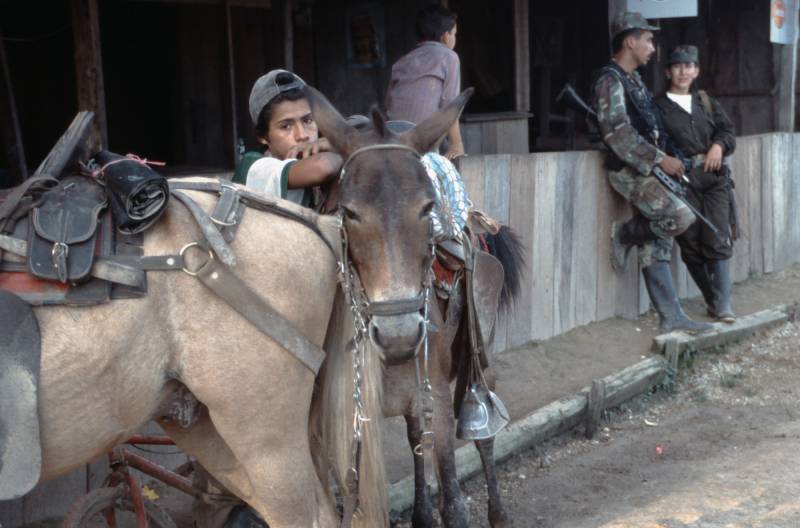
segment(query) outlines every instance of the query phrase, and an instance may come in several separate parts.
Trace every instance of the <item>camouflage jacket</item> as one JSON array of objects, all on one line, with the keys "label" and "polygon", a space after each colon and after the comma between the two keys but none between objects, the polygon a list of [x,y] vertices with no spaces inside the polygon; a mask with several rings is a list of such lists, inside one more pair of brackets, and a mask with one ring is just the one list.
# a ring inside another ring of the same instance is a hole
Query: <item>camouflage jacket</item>
[{"label": "camouflage jacket", "polygon": [[[613,153],[625,163],[643,175],[648,175],[652,170],[666,155],[648,139],[642,136],[633,126],[626,107],[626,94],[622,83],[614,72],[605,70],[595,82],[593,90],[593,103],[598,116],[598,123],[603,140]],[[641,88],[644,96],[650,97],[637,71],[635,71],[628,74],[632,80],[634,85]]]}]

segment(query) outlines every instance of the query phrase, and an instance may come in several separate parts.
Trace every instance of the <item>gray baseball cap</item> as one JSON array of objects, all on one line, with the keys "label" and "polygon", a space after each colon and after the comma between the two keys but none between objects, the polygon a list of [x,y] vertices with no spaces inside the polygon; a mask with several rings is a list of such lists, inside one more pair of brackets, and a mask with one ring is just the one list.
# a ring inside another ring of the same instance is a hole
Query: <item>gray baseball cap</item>
[{"label": "gray baseball cap", "polygon": [[282,69],[275,69],[260,77],[254,84],[249,99],[249,111],[253,124],[256,125],[260,114],[264,107],[269,103],[277,96],[282,93],[297,89],[302,90],[306,83],[300,77],[293,73]]}]

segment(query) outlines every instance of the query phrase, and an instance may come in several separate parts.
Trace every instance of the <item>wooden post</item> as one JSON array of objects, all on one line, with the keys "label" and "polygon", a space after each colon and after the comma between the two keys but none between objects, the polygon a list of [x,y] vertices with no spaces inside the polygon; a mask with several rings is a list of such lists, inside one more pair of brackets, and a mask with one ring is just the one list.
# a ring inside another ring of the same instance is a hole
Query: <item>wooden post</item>
[{"label": "wooden post", "polygon": [[604,380],[592,380],[592,382],[587,403],[585,422],[585,436],[589,439],[593,438],[599,424],[602,413],[605,408],[606,398],[606,388]]},{"label": "wooden post", "polygon": [[523,112],[530,112],[530,47],[529,24],[529,0],[514,0],[513,9],[514,54],[515,64],[515,110]]},{"label": "wooden post", "polygon": [[674,338],[672,338],[665,342],[664,353],[673,376],[677,373],[678,369],[680,354],[680,348],[678,340]]},{"label": "wooden post", "polygon": [[231,131],[232,161],[235,168],[238,164],[239,160],[238,155],[238,130],[237,107],[234,54],[232,28],[231,13],[231,0],[225,0],[224,8],[225,12],[227,48],[230,92]]},{"label": "wooden post", "polygon": [[[2,78],[0,82],[0,114],[3,125],[0,133],[3,137],[2,141],[6,150],[13,178],[19,182],[27,178],[28,172],[25,158],[24,149],[15,100],[3,39],[2,30],[0,30],[0,74]],[[12,181],[4,183],[12,184],[17,183]]]},{"label": "wooden post", "polygon": [[292,72],[294,69],[294,42],[293,19],[294,0],[285,0],[284,7],[284,68]]},{"label": "wooden post", "polygon": [[97,150],[108,146],[107,126],[99,25],[97,0],[71,0],[72,14],[73,35],[75,47],[75,61],[78,103],[78,111],[92,111],[95,116],[90,134],[89,143],[91,150]]},{"label": "wooden post", "polygon": [[[785,132],[794,132],[795,126],[795,92],[797,69],[797,35],[795,35],[792,44],[776,45],[780,48],[774,55],[777,59],[778,78],[775,114],[776,118],[776,131]],[[793,16],[797,17],[797,12],[793,12]]]}]

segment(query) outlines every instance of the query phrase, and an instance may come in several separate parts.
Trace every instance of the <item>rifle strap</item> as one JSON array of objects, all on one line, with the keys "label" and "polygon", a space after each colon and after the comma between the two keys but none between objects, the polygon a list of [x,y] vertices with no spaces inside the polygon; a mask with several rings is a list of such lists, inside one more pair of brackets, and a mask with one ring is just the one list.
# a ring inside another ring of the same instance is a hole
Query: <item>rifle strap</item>
[{"label": "rifle strap", "polygon": [[704,90],[698,90],[697,93],[700,99],[702,107],[706,116],[711,123],[716,129],[716,124],[713,117],[713,110],[709,94]]}]

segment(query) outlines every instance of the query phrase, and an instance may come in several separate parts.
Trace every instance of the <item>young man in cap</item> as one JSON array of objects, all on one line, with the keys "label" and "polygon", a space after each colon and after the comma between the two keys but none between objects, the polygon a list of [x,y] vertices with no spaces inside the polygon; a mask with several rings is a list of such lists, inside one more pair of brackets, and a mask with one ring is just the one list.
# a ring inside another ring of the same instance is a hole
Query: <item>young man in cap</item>
[{"label": "young man in cap", "polygon": [[606,165],[609,170],[609,182],[635,209],[634,217],[623,224],[612,224],[612,263],[617,270],[624,269],[628,250],[635,245],[639,247],[639,257],[647,289],[652,302],[660,317],[662,330],[669,331],[676,329],[697,332],[712,328],[710,324],[696,322],[688,318],[679,304],[669,265],[673,238],[686,230],[695,220],[695,216],[682,201],[668,191],[651,173],[656,165],[676,180],[684,176],[684,167],[680,160],[664,152],[658,145],[663,136],[653,99],[636,70],[647,63],[654,52],[653,34],[658,28],[649,24],[640,13],[622,12],[612,22],[612,60],[602,71],[593,88],[593,98],[601,133],[610,150]]},{"label": "young man in cap", "polygon": [[729,168],[722,163],[723,156],[730,156],[735,148],[735,131],[732,123],[718,102],[702,90],[692,90],[692,85],[700,73],[698,49],[694,46],[682,45],[674,48],[668,55],[666,74],[670,84],[667,92],[656,100],[665,129],[674,144],[691,163],[687,193],[687,199],[718,228],[719,232],[715,234],[702,223],[696,222],[676,238],[681,248],[681,257],[706,300],[708,314],[728,324],[736,320],[731,304],[730,260],[733,246],[731,229],[732,193]]},{"label": "young man in cap", "polygon": [[329,142],[323,138],[319,138],[317,126],[312,116],[310,107],[303,90],[305,83],[300,77],[288,71],[279,69],[271,71],[257,80],[253,87],[249,100],[250,116],[256,128],[258,140],[267,147],[266,155],[252,164],[247,171],[246,185],[261,192],[293,201],[302,205],[311,206],[311,189],[328,181],[337,175],[343,163],[341,156],[333,151]]}]

